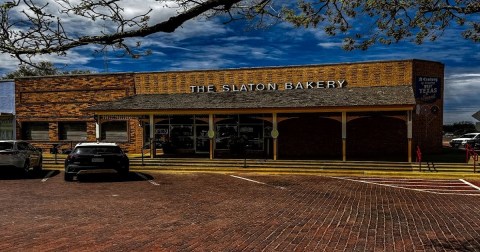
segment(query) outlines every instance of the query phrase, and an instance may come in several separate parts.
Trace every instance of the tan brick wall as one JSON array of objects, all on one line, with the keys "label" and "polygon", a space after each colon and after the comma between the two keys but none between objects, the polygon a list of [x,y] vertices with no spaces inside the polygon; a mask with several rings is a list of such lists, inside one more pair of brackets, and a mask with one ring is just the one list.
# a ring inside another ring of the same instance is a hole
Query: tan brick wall
[{"label": "tan brick wall", "polygon": [[310,81],[345,80],[348,87],[386,86],[407,85],[412,82],[412,73],[413,61],[392,61],[388,62],[379,62],[363,63],[341,64],[293,67],[261,68],[220,70],[196,71],[163,72],[147,73],[139,73],[135,74],[135,83],[137,94],[166,93],[191,93],[190,86],[207,85],[214,85],[217,90],[221,90],[222,86],[226,84],[243,85],[241,84],[275,83],[279,84],[279,89],[283,88],[285,82],[290,82],[294,83]]}]

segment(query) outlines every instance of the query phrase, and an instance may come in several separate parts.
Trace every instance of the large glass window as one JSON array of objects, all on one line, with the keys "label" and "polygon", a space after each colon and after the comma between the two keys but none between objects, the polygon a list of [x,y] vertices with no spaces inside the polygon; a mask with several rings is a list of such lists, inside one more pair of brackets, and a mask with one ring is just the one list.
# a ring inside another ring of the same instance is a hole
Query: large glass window
[{"label": "large glass window", "polygon": [[62,140],[87,141],[87,126],[86,122],[62,122],[60,123],[59,124],[59,139]]},{"label": "large glass window", "polygon": [[102,123],[101,130],[101,139],[106,141],[117,142],[123,142],[128,141],[128,131],[127,122],[125,121],[114,121],[110,122],[106,122]]},{"label": "large glass window", "polygon": [[229,149],[231,144],[237,140],[238,134],[238,126],[234,124],[220,124],[216,125],[216,132],[217,130],[215,141],[216,145],[216,149],[222,150]]},{"label": "large glass window", "polygon": [[49,126],[48,122],[24,122],[22,125],[22,131],[23,139],[28,140],[48,141],[49,139]]},{"label": "large glass window", "polygon": [[[166,152],[177,150],[190,150],[198,152],[208,152],[209,148],[208,129],[208,115],[173,115],[169,116],[156,116],[155,119],[156,122],[154,130],[156,144],[157,148],[162,148]],[[151,126],[147,123],[144,131],[149,132]],[[148,134],[145,134],[145,142],[148,143]]]},{"label": "large glass window", "polygon": [[174,146],[175,148],[182,149],[193,149],[194,145],[193,144],[194,140],[193,139],[194,134],[193,133],[193,125],[171,125],[170,128],[170,136],[171,142]]},{"label": "large glass window", "polygon": [[243,145],[250,150],[263,150],[264,136],[264,120],[261,119],[263,115],[220,115],[216,117],[218,121],[216,125],[216,136],[215,141],[216,145],[216,149],[221,150],[232,149],[236,145]]}]

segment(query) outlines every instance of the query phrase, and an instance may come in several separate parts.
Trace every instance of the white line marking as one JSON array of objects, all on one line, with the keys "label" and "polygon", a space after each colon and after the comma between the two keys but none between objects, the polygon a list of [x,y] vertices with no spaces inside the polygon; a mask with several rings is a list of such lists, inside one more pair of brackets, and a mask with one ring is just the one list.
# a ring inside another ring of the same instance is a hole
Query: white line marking
[{"label": "white line marking", "polygon": [[427,185],[417,184],[396,184],[384,183],[387,185],[391,185],[405,187],[409,188],[412,187],[427,187],[444,188],[463,188],[468,187],[467,185],[463,184],[444,185],[426,184]]},{"label": "white line marking", "polygon": [[477,186],[472,184],[471,183],[466,181],[463,179],[459,179],[459,180],[468,185],[478,190],[480,190],[480,187]]},{"label": "white line marking", "polygon": [[[270,186],[272,185],[270,185],[266,183],[250,179],[238,176],[233,175],[229,175],[232,177],[244,180],[251,182],[260,184]],[[278,186],[273,186],[274,187],[282,189],[286,189],[284,187]]]},{"label": "white line marking", "polygon": [[442,182],[430,181],[431,182],[423,181],[390,181],[384,180],[380,181],[372,180],[363,180],[366,181],[370,181],[378,183],[397,184],[415,184],[432,185],[436,185],[434,186],[441,185],[464,185],[463,183],[455,181],[446,182]]},{"label": "white line marking", "polygon": [[[431,191],[424,189],[420,189],[403,187],[399,186],[384,184],[368,181],[358,180],[342,177],[331,177],[337,179],[350,181],[376,185],[383,186],[400,189],[409,190],[420,192],[424,192],[441,195],[458,195],[458,193],[451,193],[445,192]],[[480,196],[480,194],[471,194],[463,193],[460,195],[475,196]],[[436,189],[432,189],[430,190],[434,190]]]},{"label": "white line marking", "polygon": [[229,175],[232,177],[244,180],[251,182],[260,184],[267,185],[266,183],[257,181],[255,180],[250,179],[238,176],[233,175]]},{"label": "white line marking", "polygon": [[47,174],[41,181],[41,182],[45,182],[52,176],[55,171],[51,170],[53,171],[51,171],[48,173]]},{"label": "white line marking", "polygon": [[144,174],[136,172],[135,174],[136,174],[140,177],[146,181],[147,181],[153,185],[157,186],[161,185],[157,183],[153,180],[147,178]]}]

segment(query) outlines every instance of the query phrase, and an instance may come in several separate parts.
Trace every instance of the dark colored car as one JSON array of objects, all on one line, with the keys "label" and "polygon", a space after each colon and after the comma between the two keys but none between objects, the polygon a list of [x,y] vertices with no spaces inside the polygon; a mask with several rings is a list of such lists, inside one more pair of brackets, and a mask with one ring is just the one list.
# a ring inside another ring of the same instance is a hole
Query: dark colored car
[{"label": "dark colored car", "polygon": [[127,156],[117,144],[113,143],[79,143],[75,147],[67,157],[65,161],[65,181],[72,181],[74,176],[76,176],[80,171],[97,170],[115,170],[122,176],[128,175],[129,171],[129,159]]},{"label": "dark colored car", "polygon": [[32,169],[37,172],[42,171],[42,165],[43,159],[42,150],[33,146],[29,143],[24,141],[18,140],[2,140],[0,143],[0,167],[4,167],[6,168],[10,167],[21,170],[25,173],[27,173]]}]

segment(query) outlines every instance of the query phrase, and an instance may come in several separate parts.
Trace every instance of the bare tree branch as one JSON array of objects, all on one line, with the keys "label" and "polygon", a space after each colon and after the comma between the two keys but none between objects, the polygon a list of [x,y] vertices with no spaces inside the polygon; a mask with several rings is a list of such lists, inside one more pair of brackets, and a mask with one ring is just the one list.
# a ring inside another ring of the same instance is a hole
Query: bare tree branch
[{"label": "bare tree branch", "polygon": [[[8,0],[0,5],[0,52],[9,54],[27,64],[37,55],[48,54],[64,55],[73,48],[94,44],[99,45],[104,49],[110,46],[122,50],[128,55],[135,57],[141,55],[124,41],[130,38],[139,38],[158,33],[172,33],[187,21],[200,17],[211,18],[221,16],[225,24],[240,20],[247,20],[253,28],[264,28],[282,22],[289,22],[295,26],[322,29],[327,35],[343,37],[345,50],[360,49],[364,50],[377,43],[389,44],[404,40],[410,40],[419,44],[427,40],[434,40],[441,36],[446,29],[455,24],[462,29],[459,35],[474,42],[480,42],[480,20],[477,16],[480,11],[480,1],[476,0],[451,1],[447,0],[387,0],[383,1],[367,0],[301,0],[297,2],[286,0],[157,0],[155,4],[169,10],[175,10],[170,18],[156,23],[152,22],[153,9],[148,7],[142,13],[128,16],[120,0]],[[72,32],[71,23],[63,22],[62,17],[82,19],[97,27],[106,27],[96,34],[87,32],[76,34]],[[363,29],[357,29],[360,23]]]}]

